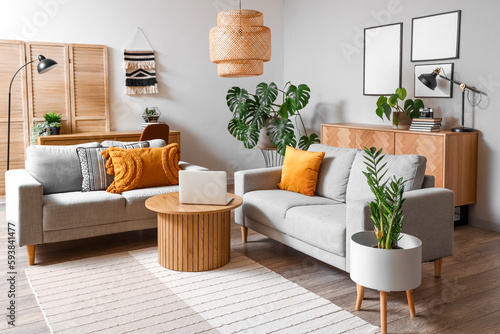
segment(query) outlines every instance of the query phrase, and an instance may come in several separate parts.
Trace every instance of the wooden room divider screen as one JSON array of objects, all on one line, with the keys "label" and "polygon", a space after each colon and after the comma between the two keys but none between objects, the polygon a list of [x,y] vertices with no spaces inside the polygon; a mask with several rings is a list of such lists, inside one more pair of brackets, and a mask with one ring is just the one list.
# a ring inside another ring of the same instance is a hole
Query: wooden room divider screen
[{"label": "wooden room divider screen", "polygon": [[108,66],[107,45],[50,43],[0,40],[0,53],[2,57],[0,65],[0,144],[2,155],[0,159],[0,197],[5,196],[5,184],[4,175],[6,168],[7,125],[8,117],[8,88],[13,75],[21,66],[41,54],[48,58],[54,59],[58,64],[54,69],[42,75],[37,74],[37,61],[29,65],[17,75],[12,87],[11,118],[11,146],[10,169],[24,168],[25,149],[29,144],[29,132],[34,121],[42,121],[44,113],[51,111],[62,114],[62,126],[61,133],[104,132],[110,131],[108,80]]}]

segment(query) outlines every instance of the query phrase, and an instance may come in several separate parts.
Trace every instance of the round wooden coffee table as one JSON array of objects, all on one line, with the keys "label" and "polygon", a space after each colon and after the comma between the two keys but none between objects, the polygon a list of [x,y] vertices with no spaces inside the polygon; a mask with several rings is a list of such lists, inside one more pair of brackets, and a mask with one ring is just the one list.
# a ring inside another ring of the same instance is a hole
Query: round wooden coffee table
[{"label": "round wooden coffee table", "polygon": [[242,205],[242,198],[229,192],[226,196],[234,198],[228,205],[209,205],[183,204],[179,203],[179,192],[173,192],[155,196],[146,200],[145,204],[147,208],[158,213],[158,260],[161,265],[168,269],[179,271],[190,271],[190,272],[211,270],[222,266],[228,263],[230,258],[230,211]]}]

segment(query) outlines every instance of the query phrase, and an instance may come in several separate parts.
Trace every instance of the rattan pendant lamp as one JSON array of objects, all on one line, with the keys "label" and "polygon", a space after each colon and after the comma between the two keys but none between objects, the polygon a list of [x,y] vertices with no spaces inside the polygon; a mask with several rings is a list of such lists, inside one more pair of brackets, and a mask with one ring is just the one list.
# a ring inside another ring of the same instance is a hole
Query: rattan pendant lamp
[{"label": "rattan pendant lamp", "polygon": [[241,9],[241,0],[240,1],[240,9],[234,10],[228,10],[220,12],[217,17],[217,27],[212,28],[210,32],[210,61],[218,64],[218,75],[222,77],[227,77],[231,78],[257,76],[263,74],[263,62],[271,60],[271,30],[263,25],[263,14],[258,11],[245,9]]}]

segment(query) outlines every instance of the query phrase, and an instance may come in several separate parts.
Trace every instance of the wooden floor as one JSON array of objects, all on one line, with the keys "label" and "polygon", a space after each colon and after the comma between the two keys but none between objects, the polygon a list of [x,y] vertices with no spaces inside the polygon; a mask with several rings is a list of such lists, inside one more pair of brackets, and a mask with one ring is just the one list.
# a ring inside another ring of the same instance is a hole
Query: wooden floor
[{"label": "wooden floor", "polygon": [[[455,256],[443,260],[443,275],[440,279],[433,277],[433,264],[427,263],[423,264],[422,285],[414,291],[415,303],[417,315],[414,319],[410,317],[404,292],[388,293],[388,329],[390,333],[500,333],[500,234],[467,226],[462,226],[455,229]],[[249,232],[249,243],[241,244],[239,225],[233,223],[231,234],[232,249],[242,253],[290,280],[327,299],[369,322],[379,327],[379,315],[378,292],[367,289],[361,311],[355,311],[356,289],[348,274],[289,248],[254,232]],[[5,220],[5,211],[0,210],[0,259],[2,271],[0,282],[0,333],[50,333],[24,272],[27,267],[26,249],[17,247],[16,260],[17,281],[16,292],[16,328],[8,328],[4,314],[8,305],[7,294],[7,224]],[[36,265],[45,265],[78,259],[153,246],[156,245],[156,230],[146,230],[75,241],[37,246]]]}]

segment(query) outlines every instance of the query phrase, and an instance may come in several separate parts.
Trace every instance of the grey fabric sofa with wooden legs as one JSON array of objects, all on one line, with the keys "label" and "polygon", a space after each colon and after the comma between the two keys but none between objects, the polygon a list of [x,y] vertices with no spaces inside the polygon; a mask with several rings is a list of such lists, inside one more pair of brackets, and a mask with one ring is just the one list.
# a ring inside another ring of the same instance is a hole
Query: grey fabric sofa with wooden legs
[{"label": "grey fabric sofa with wooden legs", "polygon": [[[368,202],[373,197],[362,172],[365,168],[363,161],[363,150],[340,148],[319,144],[315,144],[310,147],[309,151],[325,151],[325,157],[320,167],[317,188],[314,196],[307,196],[297,193],[279,189],[277,185],[280,181],[282,167],[264,168],[235,172],[235,193],[243,198],[243,204],[235,213],[235,222],[241,225],[243,243],[247,241],[247,232],[249,228],[324,262],[343,270],[349,272],[350,238],[355,232],[373,229]],[[435,276],[439,277],[441,273],[442,258],[453,254],[454,223],[454,196],[451,190],[434,187],[434,177],[425,175],[426,158],[422,156],[414,155],[386,155],[388,170],[387,177],[393,175],[406,178],[405,193],[406,200],[403,207],[405,218],[403,232],[416,236],[422,241],[422,262],[434,261]]]},{"label": "grey fabric sofa with wooden legs", "polygon": [[[104,190],[82,192],[82,178],[79,159],[76,153],[76,147],[99,147],[97,142],[84,145],[66,146],[30,146],[27,151],[26,168],[6,171],[6,216],[9,223],[15,224],[17,242],[19,246],[27,246],[29,265],[35,264],[35,245],[86,238],[122,232],[153,228],[157,228],[157,214],[145,207],[146,199],[159,194],[178,191],[178,186],[164,186],[132,190],[117,194],[109,193]],[[180,168],[186,170],[207,170],[205,168],[180,161]],[[164,140],[158,145],[150,145],[150,147],[160,147],[165,145]],[[117,146],[117,141],[108,145]]]}]

